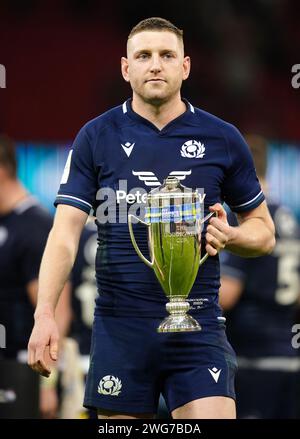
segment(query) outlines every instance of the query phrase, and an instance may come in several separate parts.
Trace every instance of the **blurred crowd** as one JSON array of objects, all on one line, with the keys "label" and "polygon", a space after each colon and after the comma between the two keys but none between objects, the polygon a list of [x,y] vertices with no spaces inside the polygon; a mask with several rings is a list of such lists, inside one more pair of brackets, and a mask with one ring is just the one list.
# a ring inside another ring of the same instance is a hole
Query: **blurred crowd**
[{"label": "blurred crowd", "polygon": [[187,3],[168,0],[162,2],[154,1],[142,4],[136,0],[128,2],[115,1],[110,4],[93,0],[26,2],[2,0],[1,4],[0,25],[0,63],[7,67],[7,90],[1,90],[0,131],[8,133],[16,139],[29,140],[71,140],[78,126],[128,97],[129,89],[120,76],[120,57],[125,54],[125,40],[131,27],[144,17],[159,15],[175,22],[185,33],[186,52],[192,56],[192,72],[191,79],[184,89],[184,94],[194,104],[235,124],[244,132],[256,132],[273,139],[296,140],[300,138],[299,124],[300,110],[299,90],[292,87],[292,66],[299,63],[300,41],[299,28],[300,4],[295,0],[254,0],[249,3],[239,0],[205,1],[192,0]]}]

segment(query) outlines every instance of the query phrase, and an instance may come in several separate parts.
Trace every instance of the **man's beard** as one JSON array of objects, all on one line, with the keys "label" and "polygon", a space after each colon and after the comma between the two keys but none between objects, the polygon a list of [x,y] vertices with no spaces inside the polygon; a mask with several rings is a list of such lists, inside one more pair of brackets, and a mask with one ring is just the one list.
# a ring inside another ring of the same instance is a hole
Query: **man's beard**
[{"label": "man's beard", "polygon": [[153,96],[140,93],[141,92],[135,91],[135,92],[140,98],[140,99],[146,103],[156,107],[158,107],[166,103],[171,100],[173,96],[175,96],[178,91],[177,90],[172,93],[167,93],[161,96],[158,96],[154,94]]}]

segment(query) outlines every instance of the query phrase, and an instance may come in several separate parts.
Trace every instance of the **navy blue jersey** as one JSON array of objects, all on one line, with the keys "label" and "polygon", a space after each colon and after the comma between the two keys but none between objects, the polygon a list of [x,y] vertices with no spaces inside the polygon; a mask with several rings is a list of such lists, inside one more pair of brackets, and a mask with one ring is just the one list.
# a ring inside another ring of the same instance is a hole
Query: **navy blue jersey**
[{"label": "navy blue jersey", "polygon": [[[249,210],[258,206],[264,199],[257,177],[250,152],[242,137],[236,128],[212,115],[194,107],[186,101],[187,111],[160,130],[149,121],[134,112],[131,107],[131,99],[124,104],[109,111],[86,124],[78,134],[68,158],[55,204],[67,204],[78,208],[88,213],[92,207],[97,213],[98,236],[99,242],[96,261],[97,282],[99,291],[96,311],[113,315],[134,315],[165,316],[166,298],[152,270],[139,259],[131,243],[127,221],[127,211],[136,201],[142,206],[147,192],[160,185],[168,175],[176,175],[185,186],[192,188],[204,188],[204,205],[206,212],[211,204],[226,201],[236,213]],[[192,313],[206,309],[215,316],[221,314],[218,307],[219,271],[218,256],[209,258],[201,268],[189,297],[192,307]],[[135,225],[135,234],[141,250],[147,255],[147,235],[144,225]]]},{"label": "navy blue jersey", "polygon": [[34,198],[29,197],[16,206],[15,209],[8,214],[0,216],[0,323],[6,327],[6,348],[0,350],[0,355],[8,356],[14,356],[20,350],[26,349],[33,325],[33,315],[34,309],[29,299],[27,291],[27,286],[30,281],[38,278],[40,264],[47,238],[52,225],[52,218],[44,209],[39,206]]},{"label": "navy blue jersey", "polygon": [[78,341],[81,354],[86,355],[90,354],[91,332],[94,314],[95,301],[97,290],[95,272],[95,261],[97,246],[97,230],[94,223],[88,223],[85,227],[81,236],[77,255],[71,276],[72,286],[72,307],[73,311],[72,336]]},{"label": "navy blue jersey", "polygon": [[269,204],[270,212],[276,227],[276,246],[271,255],[267,255],[262,257],[245,259],[226,252],[222,257],[221,273],[241,281],[243,285],[243,291],[239,303],[227,314],[227,333],[230,341],[238,354],[244,356],[281,356],[296,355],[296,351],[291,344],[292,334],[291,329],[294,322],[300,294],[300,245],[298,224],[292,213],[285,207],[275,204]]}]

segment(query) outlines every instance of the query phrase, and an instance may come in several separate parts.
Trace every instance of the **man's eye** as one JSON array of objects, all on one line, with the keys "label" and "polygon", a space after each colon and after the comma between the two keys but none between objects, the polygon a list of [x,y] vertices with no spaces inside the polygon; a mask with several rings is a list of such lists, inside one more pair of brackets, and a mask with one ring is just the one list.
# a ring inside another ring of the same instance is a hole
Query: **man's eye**
[{"label": "man's eye", "polygon": [[149,54],[143,53],[141,54],[139,54],[138,58],[141,59],[147,59],[149,56]]},{"label": "man's eye", "polygon": [[169,53],[165,53],[164,56],[163,54],[164,58],[170,59],[168,58],[173,58],[173,54]]}]

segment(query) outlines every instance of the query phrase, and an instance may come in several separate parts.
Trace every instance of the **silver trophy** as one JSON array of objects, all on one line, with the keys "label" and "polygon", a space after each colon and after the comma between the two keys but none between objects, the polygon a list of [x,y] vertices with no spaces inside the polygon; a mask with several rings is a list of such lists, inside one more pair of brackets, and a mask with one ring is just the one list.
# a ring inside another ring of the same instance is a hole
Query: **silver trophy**
[{"label": "silver trophy", "polygon": [[[197,331],[201,330],[201,326],[193,317],[187,314],[191,305],[186,300],[195,281],[199,268],[209,256],[207,252],[201,259],[201,235],[203,223],[215,213],[211,213],[202,218],[199,193],[182,185],[176,177],[168,177],[161,186],[151,191],[147,196],[147,207],[144,221],[129,213],[128,217],[129,231],[133,245],[138,255],[144,263],[153,269],[160,284],[169,301],[165,306],[170,315],[164,319],[158,328],[158,332],[180,332]],[[148,227],[148,244],[151,262],[142,254],[136,242],[132,226],[132,219]]]}]

